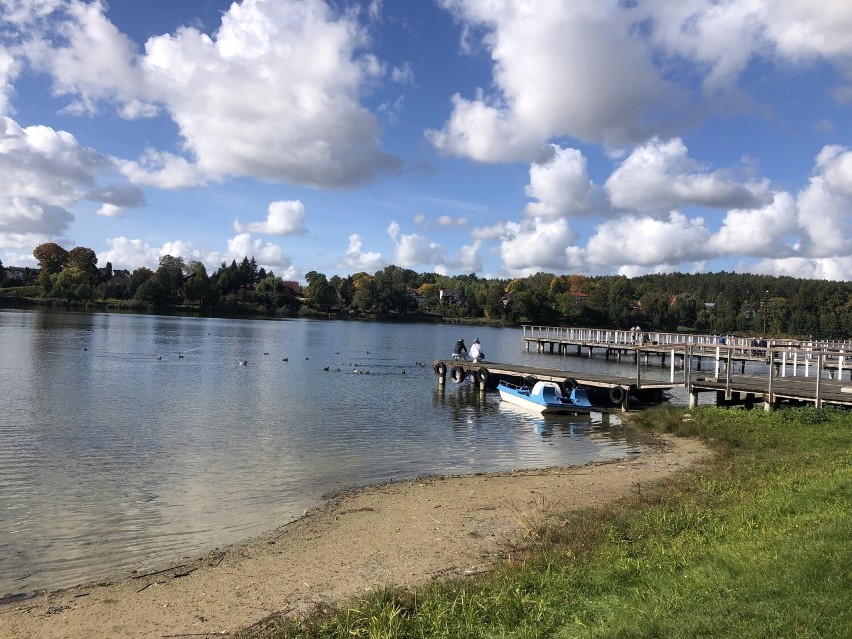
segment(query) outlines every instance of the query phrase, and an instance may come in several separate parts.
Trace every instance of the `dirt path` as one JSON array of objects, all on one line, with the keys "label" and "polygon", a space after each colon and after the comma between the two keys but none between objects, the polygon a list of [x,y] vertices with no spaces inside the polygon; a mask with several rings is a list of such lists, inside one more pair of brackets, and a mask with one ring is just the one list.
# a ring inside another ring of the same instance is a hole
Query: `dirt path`
[{"label": "dirt path", "polygon": [[228,633],[247,626],[277,611],[303,611],[315,603],[342,600],[386,584],[415,585],[448,575],[479,573],[512,545],[524,540],[524,523],[540,515],[542,499],[563,509],[595,506],[631,493],[638,482],[645,484],[664,477],[705,459],[709,451],[696,441],[669,437],[660,451],[625,460],[563,469],[416,480],[369,488],[340,495],[315,511],[263,538],[158,574],[123,580],[103,586],[80,587],[0,606],[0,638],[33,639],[124,637],[147,638]]}]

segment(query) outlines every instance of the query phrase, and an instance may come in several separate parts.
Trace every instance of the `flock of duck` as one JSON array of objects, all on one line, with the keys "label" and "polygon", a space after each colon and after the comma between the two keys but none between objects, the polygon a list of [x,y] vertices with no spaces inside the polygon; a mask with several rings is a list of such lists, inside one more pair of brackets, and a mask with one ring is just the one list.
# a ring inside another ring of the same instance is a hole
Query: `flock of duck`
[{"label": "flock of duck", "polygon": [[[342,372],[348,370],[355,374],[371,374],[370,370],[363,367],[359,368],[360,364],[350,362],[347,364],[340,362],[337,367],[333,369],[329,366],[323,368],[324,371]],[[238,360],[238,367],[246,367],[250,364],[249,360]],[[415,362],[415,365],[421,368],[425,368],[426,364],[422,362]],[[184,359],[184,354],[179,352],[177,355],[178,359]],[[158,355],[155,360],[161,361],[164,356]],[[281,362],[288,362],[290,357],[284,357]],[[406,374],[406,369],[402,369],[400,374]],[[268,356],[270,352],[264,352],[263,355]],[[309,361],[311,357],[305,357],[305,361]],[[370,351],[366,351],[366,354],[370,355]],[[334,355],[339,355],[339,352],[335,352]]]}]

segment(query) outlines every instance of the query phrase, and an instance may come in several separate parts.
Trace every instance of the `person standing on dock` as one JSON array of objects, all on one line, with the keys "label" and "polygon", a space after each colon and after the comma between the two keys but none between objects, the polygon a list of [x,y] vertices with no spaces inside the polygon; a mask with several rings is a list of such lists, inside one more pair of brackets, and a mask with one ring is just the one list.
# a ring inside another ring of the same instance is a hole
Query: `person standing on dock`
[{"label": "person standing on dock", "polygon": [[484,360],[484,354],[479,338],[475,338],[472,344],[470,351],[470,355],[474,362],[478,362]]},{"label": "person standing on dock", "polygon": [[458,339],[453,350],[453,359],[460,359],[467,356],[468,350],[465,344],[463,339]]}]

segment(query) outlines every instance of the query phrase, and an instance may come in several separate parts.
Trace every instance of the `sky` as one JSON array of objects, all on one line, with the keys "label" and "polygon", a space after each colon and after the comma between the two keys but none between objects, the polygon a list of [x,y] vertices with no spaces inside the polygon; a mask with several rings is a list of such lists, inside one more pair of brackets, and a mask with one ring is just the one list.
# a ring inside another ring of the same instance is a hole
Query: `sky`
[{"label": "sky", "polygon": [[247,256],[283,278],[303,281],[308,271],[341,276],[395,265],[416,271],[510,279],[536,273],[636,276],[651,273],[745,272],[852,281],[852,4],[847,0],[347,0],[0,0],[0,260],[7,266],[36,266],[32,250],[43,242],[92,248],[103,267],[155,269],[162,254],[202,261],[209,271]]}]

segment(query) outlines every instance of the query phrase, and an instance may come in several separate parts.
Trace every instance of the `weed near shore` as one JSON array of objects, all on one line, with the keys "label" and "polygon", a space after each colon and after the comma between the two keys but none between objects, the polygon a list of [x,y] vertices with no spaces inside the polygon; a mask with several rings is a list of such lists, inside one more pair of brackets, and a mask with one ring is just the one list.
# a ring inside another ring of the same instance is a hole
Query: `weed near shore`
[{"label": "weed near shore", "polygon": [[247,636],[276,638],[378,637],[738,637],[846,637],[852,622],[852,461],[852,413],[832,410],[796,409],[769,413],[708,408],[692,411],[660,407],[640,414],[633,420],[637,427],[703,439],[717,452],[713,461],[655,486],[637,486],[634,496],[602,509],[563,513],[548,507],[545,520],[536,523],[532,546],[487,574],[415,590],[385,589],[368,598],[300,620],[278,620]]}]

